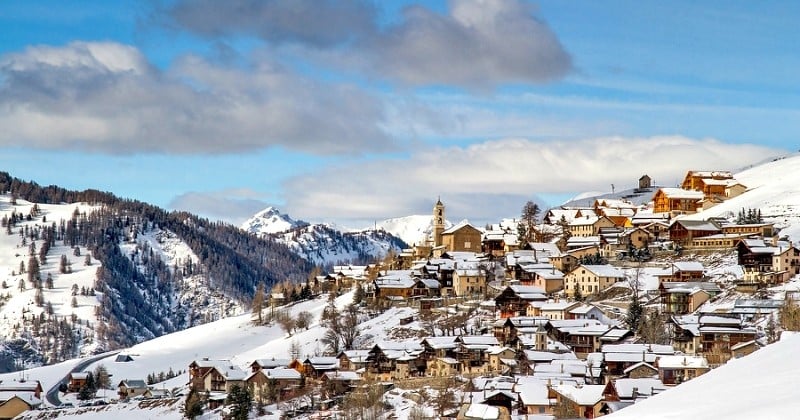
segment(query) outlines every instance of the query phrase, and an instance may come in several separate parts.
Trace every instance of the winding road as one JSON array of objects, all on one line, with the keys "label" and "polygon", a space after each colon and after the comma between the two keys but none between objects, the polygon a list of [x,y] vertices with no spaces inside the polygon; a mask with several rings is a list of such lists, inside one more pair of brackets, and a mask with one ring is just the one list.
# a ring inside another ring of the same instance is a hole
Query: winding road
[{"label": "winding road", "polygon": [[48,390],[46,394],[46,399],[52,406],[57,407],[61,405],[61,402],[58,396],[60,383],[69,383],[69,374],[76,372],[80,372],[90,365],[95,362],[118,354],[121,351],[117,350],[100,354],[84,359],[77,364],[59,381]]}]

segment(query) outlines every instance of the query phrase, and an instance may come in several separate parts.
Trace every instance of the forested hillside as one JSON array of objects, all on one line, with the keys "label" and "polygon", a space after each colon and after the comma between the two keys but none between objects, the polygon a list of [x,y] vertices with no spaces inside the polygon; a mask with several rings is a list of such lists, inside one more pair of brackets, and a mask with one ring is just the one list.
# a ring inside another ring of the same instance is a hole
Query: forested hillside
[{"label": "forested hillside", "polygon": [[[54,315],[52,309],[27,319],[23,308],[20,333],[13,333],[16,341],[6,340],[4,348],[18,348],[13,357],[21,357],[28,363],[50,363],[79,355],[92,330],[92,351],[101,351],[126,346],[229,314],[232,307],[247,308],[259,282],[268,287],[283,280],[298,281],[306,278],[312,266],[275,240],[247,234],[236,227],[222,222],[214,222],[183,212],[169,212],[149,204],[117,197],[110,193],[95,190],[71,191],[55,186],[43,187],[33,182],[22,181],[0,171],[0,193],[10,195],[4,210],[3,229],[7,235],[20,235],[23,244],[36,242],[35,254],[31,245],[30,260],[26,261],[28,276],[39,300],[44,281],[35,270],[49,259],[56,262],[58,258],[47,254],[50,248],[75,250],[76,256],[84,247],[98,263],[93,288],[79,291],[98,298],[94,316],[82,320],[77,316],[65,319]],[[74,211],[68,219],[53,220],[32,210],[27,215],[15,210],[17,200],[41,204],[89,203],[94,211]],[[193,257],[168,262],[146,242],[136,238],[169,235],[189,248]],[[59,350],[42,353],[54,341],[38,339],[48,331],[69,337],[58,344]],[[219,312],[213,316],[201,312],[212,309]],[[43,300],[35,304],[45,307],[49,304]],[[223,308],[212,307],[220,301]]]}]

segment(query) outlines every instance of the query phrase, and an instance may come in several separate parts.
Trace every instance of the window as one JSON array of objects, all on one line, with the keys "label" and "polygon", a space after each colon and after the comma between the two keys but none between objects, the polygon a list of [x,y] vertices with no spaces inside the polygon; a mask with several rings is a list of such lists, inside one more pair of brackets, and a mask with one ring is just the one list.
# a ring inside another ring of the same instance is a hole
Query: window
[{"label": "window", "polygon": [[471,243],[470,241],[466,241],[465,243],[464,241],[464,247],[467,248],[471,248]]}]

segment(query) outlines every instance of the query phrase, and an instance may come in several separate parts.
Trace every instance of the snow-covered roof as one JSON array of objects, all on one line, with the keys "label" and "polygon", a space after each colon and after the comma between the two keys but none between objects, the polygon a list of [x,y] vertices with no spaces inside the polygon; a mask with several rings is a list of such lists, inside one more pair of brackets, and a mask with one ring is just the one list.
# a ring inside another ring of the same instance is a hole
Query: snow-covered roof
[{"label": "snow-covered roof", "polygon": [[645,343],[626,343],[624,344],[604,344],[601,348],[601,352],[606,353],[636,353],[641,354],[642,352],[649,353],[667,355],[675,354],[674,348],[670,345],[666,345]]},{"label": "snow-covered roof", "polygon": [[500,419],[500,412],[499,408],[491,405],[476,403],[471,403],[468,407],[465,414],[465,418],[470,419]]},{"label": "snow-covered roof", "polygon": [[581,305],[576,302],[560,301],[562,302],[543,302],[539,308],[543,311],[564,311],[576,306]]},{"label": "snow-covered roof", "polygon": [[550,400],[548,396],[547,384],[538,379],[526,377],[519,377],[520,381],[515,388],[523,405],[548,406],[550,405]]},{"label": "snow-covered roof", "polygon": [[429,337],[425,337],[422,341],[433,349],[450,349],[457,348],[457,336],[433,336]]},{"label": "snow-covered roof", "polygon": [[262,370],[263,374],[267,377],[271,379],[301,379],[301,373],[294,369],[284,368],[273,368],[271,369],[266,369]]},{"label": "snow-covered roof", "polygon": [[[219,364],[214,366],[213,366],[212,370],[216,370],[222,377],[229,381],[233,381],[244,380],[249,376],[248,373],[241,369],[236,366]],[[206,374],[206,375],[210,374],[211,370]]]},{"label": "snow-covered roof", "polygon": [[291,363],[291,359],[281,358],[270,358],[266,359],[257,359],[250,365],[255,364],[264,369],[269,369],[277,367],[286,367]]},{"label": "snow-covered roof", "polygon": [[701,200],[705,197],[703,191],[687,190],[680,188],[665,187],[660,189],[665,196],[671,199]]},{"label": "snow-covered roof", "polygon": [[632,371],[640,367],[644,366],[654,371],[657,371],[657,368],[650,364],[646,362],[639,362],[635,364],[634,364],[623,370],[624,373],[627,374]]},{"label": "snow-covered roof", "polygon": [[458,338],[461,343],[466,347],[471,348],[481,348],[485,350],[490,347],[499,345],[499,341],[497,339],[494,335],[465,335]]},{"label": "snow-covered roof", "polygon": [[600,309],[593,305],[586,303],[581,303],[580,305],[576,307],[569,310],[569,313],[574,314],[586,314],[593,310],[597,310],[600,311]]},{"label": "snow-covered roof", "polygon": [[627,399],[634,397],[633,392],[635,388],[639,396],[643,395],[647,396],[651,396],[667,389],[660,379],[656,378],[619,378],[614,381],[614,385],[619,397]]},{"label": "snow-covered roof", "polygon": [[659,369],[675,369],[698,368],[709,368],[708,362],[705,357],[692,355],[675,355],[671,356],[660,356],[657,362]]},{"label": "snow-covered roof", "polygon": [[361,379],[357,372],[351,371],[334,371],[332,372],[325,372],[324,375],[327,379],[337,381],[357,381]]},{"label": "snow-covered roof", "polygon": [[704,267],[701,262],[693,261],[677,261],[672,264],[676,271],[704,271]]},{"label": "snow-covered roof", "polygon": [[599,277],[624,278],[626,277],[623,272],[617,268],[608,264],[603,265],[582,265],[580,266],[590,271]]},{"label": "snow-covered roof", "polygon": [[325,356],[318,356],[316,357],[312,357],[305,360],[304,363],[310,364],[315,370],[322,370],[339,369],[339,359],[335,357]]},{"label": "snow-covered roof", "polygon": [[537,268],[531,271],[536,274],[536,275],[546,280],[554,280],[563,279],[564,273],[554,268],[548,269]]},{"label": "snow-covered roof", "polygon": [[577,360],[577,356],[573,352],[562,353],[558,353],[546,351],[523,350],[525,357],[528,361],[535,362],[549,362],[554,360],[563,359],[573,359]]},{"label": "snow-covered roof", "polygon": [[9,400],[16,397],[23,401],[30,406],[35,408],[41,405],[42,401],[36,397],[33,392],[4,391],[0,391],[0,403],[4,403]]},{"label": "snow-covered roof", "polygon": [[379,288],[392,288],[407,289],[413,287],[416,283],[415,279],[411,278],[410,272],[404,275],[399,274],[390,274],[386,276],[375,279],[375,285]]},{"label": "snow-covered roof", "polygon": [[354,349],[352,350],[346,350],[340,353],[340,357],[343,354],[347,359],[354,363],[362,363],[366,362],[367,358],[369,355],[369,349]]},{"label": "snow-covered roof", "polygon": [[665,282],[661,285],[667,292],[674,293],[691,293],[696,290],[702,290],[712,294],[721,293],[721,288],[712,282]]},{"label": "snow-covered roof", "polygon": [[129,380],[131,379],[125,379],[120,382],[119,386],[125,386],[126,388],[135,389],[145,389],[147,388],[147,384],[144,380],[138,379]]},{"label": "snow-covered roof", "polygon": [[586,226],[595,224],[601,218],[593,214],[591,215],[586,215],[580,218],[576,218],[569,222],[569,226]]},{"label": "snow-covered roof", "polygon": [[552,387],[555,391],[582,406],[592,406],[603,400],[603,392],[606,385],[584,385],[579,387],[572,385],[556,385]]},{"label": "snow-covered roof", "polygon": [[465,220],[443,231],[442,234],[451,234],[465,227],[470,227],[476,230],[480,231],[481,230],[477,228]]}]

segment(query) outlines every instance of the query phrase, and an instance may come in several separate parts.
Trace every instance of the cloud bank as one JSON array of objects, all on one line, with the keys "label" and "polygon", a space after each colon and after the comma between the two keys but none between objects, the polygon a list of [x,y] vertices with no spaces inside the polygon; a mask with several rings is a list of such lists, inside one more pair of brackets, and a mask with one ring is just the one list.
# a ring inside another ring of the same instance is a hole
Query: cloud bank
[{"label": "cloud bank", "polygon": [[401,212],[426,214],[437,196],[457,202],[459,206],[449,206],[451,214],[481,220],[495,220],[500,217],[516,216],[524,202],[544,194],[572,194],[590,190],[610,191],[610,185],[615,184],[617,190],[636,187],[640,175],[647,174],[659,185],[672,186],[679,182],[688,170],[734,170],[785,151],[749,144],[728,144],[712,139],[694,139],[678,136],[661,136],[644,138],[605,137],[571,141],[541,142],[523,139],[505,139],[489,141],[465,147],[439,148],[422,151],[405,160],[380,160],[325,169],[317,173],[291,178],[283,188],[288,192],[286,210],[293,216],[312,220],[323,218],[342,220],[373,220],[396,216]]},{"label": "cloud bank", "polygon": [[380,152],[395,149],[394,140],[381,127],[384,118],[383,103],[360,89],[344,84],[325,84],[293,73],[264,57],[254,57],[245,68],[227,67],[196,56],[185,56],[168,71],[156,70],[136,47],[112,42],[73,42],[63,47],[35,46],[21,52],[0,57],[0,146],[21,146],[45,149],[66,149],[118,154],[132,153],[204,154],[237,152],[277,146],[319,155],[361,152]]}]

